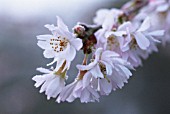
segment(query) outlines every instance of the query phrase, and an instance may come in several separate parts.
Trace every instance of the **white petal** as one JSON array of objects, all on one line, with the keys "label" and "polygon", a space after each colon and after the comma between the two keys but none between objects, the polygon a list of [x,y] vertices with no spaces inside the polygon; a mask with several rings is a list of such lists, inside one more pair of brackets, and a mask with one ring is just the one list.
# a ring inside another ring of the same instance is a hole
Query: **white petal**
[{"label": "white petal", "polygon": [[46,34],[48,35],[41,35],[37,36],[38,41],[39,40],[43,40],[48,41],[54,36],[50,35]]},{"label": "white petal", "polygon": [[169,5],[170,4],[166,3],[165,4],[158,6],[156,10],[158,12],[164,12],[168,10],[169,9]]},{"label": "white petal", "polygon": [[68,51],[67,50],[67,55],[65,55],[66,58],[64,59],[71,61],[74,59],[76,55],[76,51],[74,47],[72,46],[71,45]]},{"label": "white petal", "polygon": [[36,70],[42,73],[46,73],[47,74],[53,72],[51,71],[48,69],[47,69],[40,67],[41,68],[37,68]]},{"label": "white petal", "polygon": [[73,96],[76,98],[80,97],[82,89],[83,84],[82,81],[83,80],[78,80],[77,83],[74,88],[72,94],[73,92]]},{"label": "white petal", "polygon": [[140,32],[136,32],[134,35],[137,42],[137,43],[142,50],[145,50],[149,47],[150,43],[148,39],[141,33]]},{"label": "white petal", "polygon": [[133,29],[132,24],[132,23],[128,21],[129,22],[125,22],[119,26],[118,31],[126,31],[127,29],[128,28],[131,32],[133,30],[132,27]]},{"label": "white petal", "polygon": [[151,26],[151,21],[149,17],[146,17],[144,21],[140,27],[137,31],[139,32],[140,31],[144,31],[148,30]]},{"label": "white petal", "polygon": [[102,48],[98,48],[95,53],[95,61],[98,61],[100,58],[101,54],[103,50]]},{"label": "white petal", "polygon": [[105,37],[108,38],[112,36],[119,37],[124,36],[122,35],[127,34],[126,31],[122,31],[110,32],[111,31],[105,33]]},{"label": "white petal", "polygon": [[61,99],[59,100],[64,101],[71,95],[71,94],[77,82],[76,81],[72,83],[66,86],[65,85],[65,89],[64,87],[61,93],[60,92],[60,97]]},{"label": "white petal", "polygon": [[70,61],[66,61],[66,64],[63,70],[64,72],[67,68],[67,71],[70,67],[71,63]]},{"label": "white petal", "polygon": [[166,33],[165,32],[164,30],[156,30],[158,31],[149,32],[149,35],[154,36],[162,36]]},{"label": "white petal", "polygon": [[125,52],[129,50],[130,48],[128,44],[130,43],[127,43],[121,47],[122,52]]},{"label": "white petal", "polygon": [[89,70],[93,68],[97,63],[95,60],[94,62],[92,62],[88,65],[79,65],[75,66],[80,70],[84,70],[82,71],[86,70]]},{"label": "white petal", "polygon": [[96,91],[98,87],[98,79],[97,79],[93,77],[92,78],[92,82],[91,80],[92,88],[94,88]]},{"label": "white petal", "polygon": [[96,33],[95,31],[95,35],[97,39],[97,43],[101,43],[99,42],[103,43],[106,43],[107,40],[106,39],[104,33],[105,35],[106,30],[104,29],[99,29]]},{"label": "white petal", "polygon": [[[52,80],[51,81],[48,86],[45,93],[47,96],[48,101],[50,98],[50,97],[54,97],[55,98],[61,91],[63,87],[64,86],[60,86],[61,84],[60,83],[64,83],[64,81],[61,81],[59,76],[57,77]],[[62,85],[63,85],[64,84],[62,84]]]},{"label": "white petal", "polygon": [[58,58],[53,58],[55,59],[51,62],[46,65],[48,66],[53,65],[56,61],[57,63]]},{"label": "white petal", "polygon": [[102,48],[98,48],[95,53],[95,60],[88,65],[77,65],[77,68],[80,70],[89,70],[93,68],[94,66],[95,68],[95,66],[98,62],[100,58],[101,54],[101,52],[104,50]]},{"label": "white petal", "polygon": [[95,67],[90,70],[90,72],[92,73],[92,77],[93,76],[96,78],[104,78],[104,77],[100,69],[99,65],[96,65]]},{"label": "white petal", "polygon": [[47,86],[48,86],[52,79],[53,80],[55,77],[55,75],[49,74],[45,74],[47,75],[43,75],[43,77],[45,81],[43,85],[41,86],[40,93],[44,92],[45,91],[46,91]]},{"label": "white petal", "polygon": [[112,24],[113,26],[116,22],[114,14],[114,12],[110,12],[110,14],[109,12],[105,19],[102,25],[103,28],[107,30],[111,30],[112,28]]},{"label": "white petal", "polygon": [[43,53],[44,57],[47,58],[54,58],[55,54],[56,53],[52,50],[45,50]]},{"label": "white petal", "polygon": [[128,79],[121,76],[121,75],[115,72],[113,76],[110,77],[110,78],[112,82],[111,81],[113,89],[114,90],[118,89],[117,88],[117,87],[122,88],[124,85],[124,81],[125,81]]},{"label": "white petal", "polygon": [[81,103],[85,103],[90,102],[90,93],[86,88],[82,91],[80,99]]},{"label": "white petal", "polygon": [[132,75],[132,74],[130,70],[124,66],[120,65],[119,66],[124,73],[127,77],[128,79],[130,75],[131,77]]},{"label": "white petal", "polygon": [[103,95],[107,95],[110,94],[110,93],[112,89],[112,84],[110,83],[105,79],[100,79],[100,84],[102,89],[105,94]]},{"label": "white petal", "polygon": [[96,98],[94,99],[98,101],[99,96],[100,97],[98,93],[92,88],[89,86],[87,88],[90,93],[95,97],[92,98]]},{"label": "white petal", "polygon": [[113,51],[112,51],[106,50],[108,51],[104,51],[102,54],[101,59],[104,60],[105,60],[105,58],[117,57],[121,56],[119,54]]},{"label": "white petal", "polygon": [[80,50],[82,48],[83,44],[81,39],[77,38],[75,39],[74,39],[70,41],[72,43],[70,44],[74,46],[75,49],[76,47],[76,50]]},{"label": "white petal", "polygon": [[107,9],[101,9],[96,12],[96,16],[93,21],[94,21],[95,24],[102,25],[102,24],[104,21],[106,17],[106,15],[111,11]]},{"label": "white petal", "polygon": [[117,64],[126,65],[127,64],[126,60],[125,60],[121,58],[112,58],[112,61],[110,61],[115,63],[113,64]]},{"label": "white petal", "polygon": [[61,66],[62,66],[65,61],[65,59],[63,59],[55,58],[55,59],[57,62],[56,66],[55,71],[58,71]]},{"label": "white petal", "polygon": [[57,18],[57,24],[60,29],[67,31],[69,31],[68,28],[64,23],[62,19],[58,16],[56,16]]},{"label": "white petal", "polygon": [[110,11],[106,16],[104,21],[102,25],[103,28],[107,30],[111,30],[113,26],[113,25],[117,23],[117,19],[119,15],[123,14],[124,13],[120,10],[113,8],[115,9],[111,9]]},{"label": "white petal", "polygon": [[60,79],[61,81],[59,86],[60,88],[60,90],[55,91],[53,95],[53,98],[56,98],[57,96],[62,90],[65,86],[65,84],[64,79]]},{"label": "white petal", "polygon": [[91,75],[90,71],[89,73],[88,71],[83,77],[83,88],[84,88],[90,85]]},{"label": "white petal", "polygon": [[47,24],[43,27],[47,27],[46,28],[50,30],[48,31],[55,31],[56,29],[56,28],[53,24],[51,25]]},{"label": "white petal", "polygon": [[38,41],[37,45],[41,48],[44,49],[51,49],[50,43],[49,43],[45,41]]},{"label": "white petal", "polygon": [[[155,38],[151,36],[149,36],[149,39],[153,41],[154,44],[154,42],[157,43],[161,43],[161,41],[160,41]],[[152,43],[152,45],[153,45],[153,44]]]},{"label": "white petal", "polygon": [[32,80],[36,81],[35,85],[33,85],[37,88],[41,86],[44,82],[45,81],[42,75],[37,75],[33,77]]},{"label": "white petal", "polygon": [[72,102],[76,99],[75,98],[72,94],[72,93],[67,97],[66,101],[68,102]]}]

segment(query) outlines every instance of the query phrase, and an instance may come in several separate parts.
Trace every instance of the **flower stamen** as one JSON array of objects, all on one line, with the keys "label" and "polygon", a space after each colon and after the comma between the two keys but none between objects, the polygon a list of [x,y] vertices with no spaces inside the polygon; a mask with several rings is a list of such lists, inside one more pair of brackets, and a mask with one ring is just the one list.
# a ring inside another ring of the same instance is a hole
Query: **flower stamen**
[{"label": "flower stamen", "polygon": [[65,37],[59,36],[56,38],[51,38],[50,40],[50,44],[54,50],[54,51],[58,53],[63,51],[67,48],[68,42],[68,41]]}]

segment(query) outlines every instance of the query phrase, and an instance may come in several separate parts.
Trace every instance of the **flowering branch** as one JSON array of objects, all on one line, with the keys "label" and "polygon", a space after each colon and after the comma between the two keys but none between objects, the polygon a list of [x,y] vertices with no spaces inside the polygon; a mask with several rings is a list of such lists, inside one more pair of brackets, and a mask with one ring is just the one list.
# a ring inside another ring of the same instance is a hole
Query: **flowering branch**
[{"label": "flowering branch", "polygon": [[[82,23],[78,23],[73,29],[73,33],[69,31],[67,26],[64,23],[60,17],[57,17],[57,26],[51,25],[44,25],[52,32],[52,36],[51,34],[37,36],[38,41],[37,45],[43,49],[45,58],[51,58],[55,59],[50,63],[46,65],[49,66],[55,64],[57,66],[53,69],[37,68],[37,70],[45,74],[42,75],[37,75],[33,77],[34,82],[36,80],[35,87],[40,87],[41,85],[40,93],[45,92],[47,99],[56,98],[56,102],[60,103],[65,101],[72,102],[79,97],[82,103],[92,102],[99,101],[100,95],[109,95],[112,91],[123,87],[128,80],[132,74],[130,70],[134,70],[137,66],[138,67],[142,65],[142,59],[147,59],[150,54],[153,52],[159,51],[156,46],[162,42],[164,44],[169,41],[170,32],[170,0],[133,0],[123,5],[122,9],[102,9],[98,10],[94,19],[94,25],[89,25]],[[76,66],[79,72],[73,83],[67,84],[66,85],[66,81],[69,76],[67,76],[67,71],[69,70],[71,62],[73,61],[76,55],[76,51],[81,51],[79,50],[83,50],[84,54],[84,59],[81,65]],[[88,62],[88,55],[91,54],[90,62]]]}]

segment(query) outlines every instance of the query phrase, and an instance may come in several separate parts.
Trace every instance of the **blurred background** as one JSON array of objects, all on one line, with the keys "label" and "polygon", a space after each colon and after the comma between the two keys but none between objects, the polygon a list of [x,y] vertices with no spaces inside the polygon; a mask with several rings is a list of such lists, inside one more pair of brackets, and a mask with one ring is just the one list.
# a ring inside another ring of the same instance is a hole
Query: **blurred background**
[{"label": "blurred background", "polygon": [[[101,8],[106,8],[119,7],[128,0],[61,0],[63,1],[55,0],[0,0],[0,114],[96,114],[166,114],[170,114],[170,51],[169,53],[170,45],[160,48],[159,53],[154,53],[148,60],[144,61],[143,67],[138,68],[133,74],[133,76],[122,90],[118,90],[107,96],[101,97],[100,102],[96,103],[81,104],[78,99],[72,103],[63,103],[59,104],[55,102],[55,99],[47,101],[45,95],[39,93],[39,89],[35,89],[32,79],[33,75],[40,74],[35,69],[38,67],[44,67],[52,60],[48,60],[43,57],[43,50],[38,47],[37,44],[36,35],[51,33],[43,26],[46,24],[56,24],[56,15],[61,16],[70,29],[79,21],[91,24],[96,11]],[[76,67],[71,67],[69,73],[71,78],[68,80],[71,82],[76,75],[77,71]],[[71,66],[81,62],[81,56],[82,52],[79,53]]]}]

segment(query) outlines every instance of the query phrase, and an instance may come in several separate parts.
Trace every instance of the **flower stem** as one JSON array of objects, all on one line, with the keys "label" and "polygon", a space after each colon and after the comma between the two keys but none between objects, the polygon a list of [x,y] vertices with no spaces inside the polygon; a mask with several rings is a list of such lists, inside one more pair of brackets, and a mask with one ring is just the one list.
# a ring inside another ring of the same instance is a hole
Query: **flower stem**
[{"label": "flower stem", "polygon": [[66,68],[63,72],[63,70],[66,64],[66,61],[64,61],[64,62],[61,67],[60,67],[58,71],[55,72],[56,75],[62,75],[62,77],[64,77],[66,73],[67,69]]},{"label": "flower stem", "polygon": [[87,65],[88,55],[89,54],[85,54],[84,59],[82,65]]},{"label": "flower stem", "polygon": [[[86,71],[81,71],[80,69],[79,73],[78,80],[82,80],[84,76],[87,71],[85,70]],[[88,55],[89,54],[85,54],[84,57],[84,59],[82,65],[87,65]]]}]

